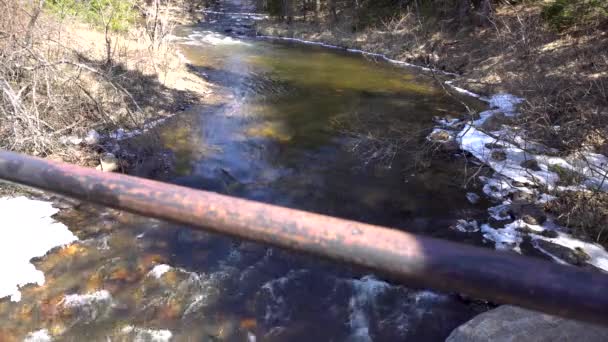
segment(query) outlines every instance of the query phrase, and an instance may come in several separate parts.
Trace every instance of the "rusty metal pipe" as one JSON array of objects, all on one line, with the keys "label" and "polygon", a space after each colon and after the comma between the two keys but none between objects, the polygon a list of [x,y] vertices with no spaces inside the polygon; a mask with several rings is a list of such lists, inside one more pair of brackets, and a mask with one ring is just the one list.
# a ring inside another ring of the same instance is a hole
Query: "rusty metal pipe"
[{"label": "rusty metal pipe", "polygon": [[453,291],[499,303],[507,303],[564,317],[608,325],[608,275],[511,254],[419,236],[396,230],[221,195],[124,175],[99,172],[95,170],[26,156],[0,150],[0,178],[137,214],[189,225],[193,227],[303,252],[368,268],[410,286],[425,287],[441,291]]}]

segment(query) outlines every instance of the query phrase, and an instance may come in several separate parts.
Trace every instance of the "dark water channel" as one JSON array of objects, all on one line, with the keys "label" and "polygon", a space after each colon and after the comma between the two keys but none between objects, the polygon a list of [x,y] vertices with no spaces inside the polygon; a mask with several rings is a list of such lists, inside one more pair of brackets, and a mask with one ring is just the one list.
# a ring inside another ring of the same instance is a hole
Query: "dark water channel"
[{"label": "dark water channel", "polygon": [[[199,75],[218,85],[216,91],[226,99],[217,105],[195,108],[169,121],[160,131],[164,145],[174,153],[176,165],[174,183],[260,201],[377,224],[386,225],[431,236],[478,243],[476,239],[448,228],[459,218],[473,218],[485,212],[483,205],[470,205],[462,187],[465,177],[462,161],[448,154],[430,161],[424,154],[424,135],[433,126],[433,116],[459,115],[464,109],[458,101],[444,94],[433,78],[414,69],[407,69],[333,49],[236,37],[236,33],[250,34],[252,17],[207,14],[207,21],[194,28],[181,28],[178,33],[184,55]],[[450,331],[482,310],[454,295],[398,286],[361,271],[274,248],[204,233],[153,220],[88,205],[58,216],[84,240],[79,245],[53,253],[36,264],[46,274],[47,286],[24,289],[21,303],[0,302],[0,330],[20,336],[43,328],[65,340],[151,340],[165,336],[158,331],[169,330],[174,341],[436,341],[444,339]],[[65,294],[79,294],[80,306],[65,307]],[[215,10],[239,11],[237,4]]]}]

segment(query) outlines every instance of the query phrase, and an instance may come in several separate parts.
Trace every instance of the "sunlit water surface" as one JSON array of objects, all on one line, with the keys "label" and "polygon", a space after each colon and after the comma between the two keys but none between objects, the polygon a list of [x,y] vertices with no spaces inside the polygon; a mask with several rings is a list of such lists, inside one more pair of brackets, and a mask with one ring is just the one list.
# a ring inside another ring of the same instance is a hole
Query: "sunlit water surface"
[{"label": "sunlit water surface", "polygon": [[[159,132],[164,145],[172,151],[176,166],[172,183],[360,221],[390,226],[431,236],[479,244],[480,240],[449,228],[457,219],[483,216],[485,204],[469,204],[462,186],[466,180],[462,161],[448,154],[430,160],[425,154],[424,136],[433,125],[433,116],[459,115],[464,109],[458,100],[445,95],[433,76],[333,49],[232,37],[224,31],[248,30],[252,20],[209,15],[206,24],[192,28],[180,28],[178,33],[184,55],[197,74],[218,85],[215,91],[225,100],[218,104],[195,107],[169,121]],[[35,264],[46,274],[46,286],[25,288],[21,303],[0,302],[0,335],[9,340],[43,328],[61,340],[161,340],[170,336],[176,341],[434,341],[444,339],[451,330],[483,309],[452,295],[395,285],[367,273],[306,256],[248,242],[234,240],[119,212],[85,205],[62,213],[58,216],[83,240],[79,243],[53,252]]]}]

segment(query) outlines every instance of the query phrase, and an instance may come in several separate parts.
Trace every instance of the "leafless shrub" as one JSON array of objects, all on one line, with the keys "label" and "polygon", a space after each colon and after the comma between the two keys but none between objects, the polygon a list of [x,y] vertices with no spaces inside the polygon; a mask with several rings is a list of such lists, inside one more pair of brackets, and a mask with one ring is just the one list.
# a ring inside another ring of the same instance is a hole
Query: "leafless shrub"
[{"label": "leafless shrub", "polygon": [[89,129],[112,130],[118,128],[139,128],[152,115],[159,115],[147,105],[145,109],[141,104],[146,101],[150,102],[150,94],[161,90],[146,88],[157,87],[158,68],[166,72],[169,63],[167,59],[174,56],[167,40],[171,24],[165,21],[159,24],[152,39],[141,35],[141,40],[153,47],[146,56],[135,57],[126,46],[121,45],[125,40],[112,35],[107,24],[105,29],[106,51],[103,57],[67,45],[63,37],[69,34],[54,17],[39,14],[40,4],[36,3],[32,9],[30,2],[18,0],[0,0],[0,54],[0,147],[40,155],[54,154],[66,148],[60,138],[67,135],[84,136]]}]

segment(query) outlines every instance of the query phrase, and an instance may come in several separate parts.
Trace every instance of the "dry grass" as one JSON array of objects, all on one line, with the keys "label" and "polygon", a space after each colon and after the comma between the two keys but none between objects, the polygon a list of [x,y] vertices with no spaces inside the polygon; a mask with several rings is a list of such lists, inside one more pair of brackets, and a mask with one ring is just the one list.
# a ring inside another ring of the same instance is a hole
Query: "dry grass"
[{"label": "dry grass", "polygon": [[598,193],[586,192],[565,192],[559,196],[556,200],[550,202],[546,205],[546,209],[555,215],[559,224],[572,228],[575,234],[583,237],[587,237],[608,247],[608,194],[599,192]]},{"label": "dry grass", "polygon": [[45,156],[53,154],[71,162],[81,162],[81,158],[69,147],[60,142],[60,137],[70,135],[83,136],[91,129],[107,132],[120,128],[130,129],[139,128],[147,121],[174,113],[189,103],[199,101],[207,91],[206,83],[188,71],[167,39],[171,26],[166,13],[152,34],[148,24],[123,34],[99,31],[69,19],[59,19],[42,11],[39,16],[34,16],[36,9],[30,2],[13,0],[0,0],[0,60],[0,147]]}]

